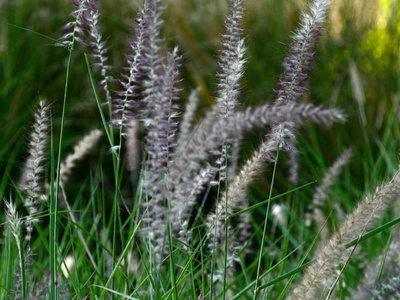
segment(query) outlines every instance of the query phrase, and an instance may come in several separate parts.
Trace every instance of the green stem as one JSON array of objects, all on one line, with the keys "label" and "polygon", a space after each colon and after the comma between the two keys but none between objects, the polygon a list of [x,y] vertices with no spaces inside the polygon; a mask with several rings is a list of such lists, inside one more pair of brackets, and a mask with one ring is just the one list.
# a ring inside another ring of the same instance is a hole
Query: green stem
[{"label": "green stem", "polygon": [[281,141],[279,140],[278,146],[277,149],[277,154],[274,166],[271,183],[267,208],[265,215],[263,232],[262,237],[262,239],[260,247],[260,251],[258,260],[257,273],[254,290],[253,300],[256,300],[259,290],[259,286],[258,288],[259,282],[261,266],[261,263],[263,252],[265,240],[267,225],[268,218],[271,200],[272,198],[272,194],[277,166],[279,155],[279,146]]}]

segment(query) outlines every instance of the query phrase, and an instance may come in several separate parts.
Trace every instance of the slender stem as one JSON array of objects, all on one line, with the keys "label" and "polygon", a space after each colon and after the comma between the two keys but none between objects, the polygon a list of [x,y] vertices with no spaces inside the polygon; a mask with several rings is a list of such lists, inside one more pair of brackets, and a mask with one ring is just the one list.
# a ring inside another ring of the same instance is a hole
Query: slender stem
[{"label": "slender stem", "polygon": [[229,202],[228,195],[228,165],[228,148],[226,144],[224,145],[225,149],[225,216],[224,225],[225,233],[224,261],[224,268],[223,289],[223,299],[226,299],[226,292],[227,274],[227,270],[228,238],[228,200]]},{"label": "slender stem", "polygon": [[53,38],[40,33],[40,32],[35,31],[24,27],[4,21],[1,21],[0,19],[0,23],[4,24],[11,27],[17,28],[21,30],[28,31],[26,32],[32,33],[39,36],[52,41],[58,44],[62,45],[67,46],[67,43],[63,42]]},{"label": "slender stem", "polygon": [[50,140],[51,154],[51,166],[50,171],[51,169],[50,175],[51,173],[50,180],[51,180],[50,184],[51,188],[50,199],[50,224],[49,243],[50,265],[51,274],[50,295],[53,300],[57,299],[57,295],[55,279],[56,275],[56,259],[55,257],[56,253],[55,248],[55,232],[53,231],[55,220],[54,214],[55,208],[55,201],[56,197],[54,175],[55,169],[54,165],[55,161],[54,153],[54,149],[53,130],[52,121],[50,122],[51,128]]},{"label": "slender stem", "polygon": [[[173,300],[177,300],[179,299],[178,297],[176,285],[177,285],[175,275],[175,266],[173,254],[173,250],[172,233],[171,224],[168,220],[168,234],[169,254],[170,269],[171,283],[171,289],[173,290],[172,297]],[[168,206],[170,205],[168,202]]]},{"label": "slender stem", "polygon": [[21,285],[22,297],[23,299],[27,299],[27,287],[26,274],[25,265],[24,248],[23,229],[23,228],[21,225],[19,229],[20,230],[20,234],[19,235],[20,239],[16,241],[18,243],[18,247],[20,259],[20,263],[21,281]]},{"label": "slender stem", "polygon": [[5,285],[6,288],[2,290],[6,291],[5,292],[5,299],[9,299],[9,290],[11,290],[11,286],[13,281],[11,277],[12,277],[14,269],[13,259],[14,257],[14,247],[12,247],[12,240],[13,238],[11,232],[7,235],[7,251],[8,255],[7,260],[7,273]]},{"label": "slender stem", "polygon": [[256,277],[254,291],[253,300],[256,300],[259,290],[259,281],[260,277],[261,263],[263,252],[266,233],[267,225],[268,218],[273,189],[275,176],[276,172],[279,155],[279,150],[280,142],[282,141],[279,141],[277,149],[277,153],[276,158],[274,165],[273,173],[271,183],[269,195],[269,199],[265,216],[263,232],[262,239],[260,247],[260,251],[258,260],[257,275]]},{"label": "slender stem", "polygon": [[[57,253],[56,249],[57,235],[57,220],[58,200],[60,188],[60,172],[62,147],[64,128],[65,119],[66,111],[66,107],[68,92],[70,76],[70,72],[72,63],[72,56],[73,50],[70,50],[67,65],[65,85],[63,102],[61,122],[60,129],[60,134],[58,148],[58,152],[56,172],[57,172],[55,186],[56,184],[55,193],[51,199],[50,208],[50,246],[51,272],[51,299],[57,299],[57,267],[56,269],[57,261]],[[54,189],[51,190],[54,192]]]},{"label": "slender stem", "polygon": [[[214,226],[213,231],[214,229],[213,247],[214,251],[212,251],[211,269],[210,284],[210,300],[212,300],[213,294],[213,286],[215,267],[216,251],[215,246],[216,248],[216,240],[218,225],[218,214],[215,220]],[[219,202],[220,188],[220,183],[218,184],[217,195],[217,199],[215,207],[218,207]]]}]

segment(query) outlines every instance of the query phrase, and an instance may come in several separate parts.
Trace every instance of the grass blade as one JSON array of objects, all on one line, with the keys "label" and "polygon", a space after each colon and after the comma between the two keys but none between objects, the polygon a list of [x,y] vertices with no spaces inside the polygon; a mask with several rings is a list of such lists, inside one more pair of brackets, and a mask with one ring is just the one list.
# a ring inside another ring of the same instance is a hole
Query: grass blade
[{"label": "grass blade", "polygon": [[347,248],[354,246],[359,243],[364,241],[368,239],[385,230],[390,228],[399,223],[400,223],[400,217],[399,217],[376,228],[363,235],[359,238],[355,239],[347,244],[346,245]]}]

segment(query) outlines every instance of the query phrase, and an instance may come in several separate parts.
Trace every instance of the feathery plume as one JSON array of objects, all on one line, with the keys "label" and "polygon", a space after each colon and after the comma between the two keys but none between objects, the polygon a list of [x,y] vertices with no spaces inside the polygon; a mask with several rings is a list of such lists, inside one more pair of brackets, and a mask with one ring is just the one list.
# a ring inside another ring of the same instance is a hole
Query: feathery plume
[{"label": "feathery plume", "polygon": [[135,32],[136,40],[131,42],[130,41],[130,46],[132,54],[127,56],[127,59],[129,75],[123,74],[120,83],[124,89],[117,92],[118,98],[114,100],[114,106],[113,113],[114,117],[110,124],[116,127],[126,126],[128,122],[134,118],[133,109],[137,107],[135,100],[139,86],[139,81],[142,76],[141,64],[143,63],[144,49],[145,40],[147,39],[148,23],[147,16],[150,10],[149,1],[144,1],[141,10],[140,10],[136,19],[137,27],[135,27]]},{"label": "feathery plume", "polygon": [[[175,86],[179,79],[179,74],[178,69],[180,58],[176,47],[173,52],[168,55],[168,64],[164,66],[164,74],[159,75],[159,86],[155,86],[155,90],[151,91],[151,95],[147,95],[149,99],[154,105],[151,112],[152,117],[148,124],[148,133],[146,139],[146,147],[148,158],[146,162],[145,179],[145,185],[146,189],[151,189],[155,192],[159,187],[160,183],[167,172],[169,164],[172,159],[173,151],[176,145],[175,138],[178,124],[175,119],[178,115],[178,108],[177,104],[179,89]],[[154,194],[152,191],[150,195]]]},{"label": "feathery plume", "polygon": [[[198,196],[202,193],[205,188],[217,185],[219,182],[219,180],[215,180],[216,175],[219,169],[209,164],[208,163],[205,167],[200,170],[198,174],[196,174],[193,180],[193,184],[188,188],[191,189],[187,191],[186,198],[183,202],[175,200],[176,196],[177,195],[173,194],[170,217],[172,228],[174,233],[178,233],[180,240],[188,244],[192,235],[192,228],[196,225],[196,221],[192,224],[189,223],[192,212]],[[199,215],[200,211],[197,214]],[[174,186],[173,184],[170,185]]]},{"label": "feathery plume", "polygon": [[153,114],[157,114],[155,106],[159,96],[161,85],[164,66],[163,62],[164,57],[161,53],[164,46],[164,41],[160,35],[161,26],[163,23],[161,16],[165,9],[164,5],[162,0],[148,0],[143,4],[147,4],[147,10],[144,16],[146,24],[144,31],[145,37],[143,48],[143,62],[140,66],[145,76],[143,84],[144,91],[143,92],[144,98],[143,100],[145,107],[142,111],[142,118],[146,118],[145,123],[154,122],[151,118]]},{"label": "feathery plume", "polygon": [[[381,255],[372,263],[370,263],[364,273],[364,277],[358,285],[358,289],[352,293],[352,297],[357,300],[368,299],[396,299],[395,296],[400,296],[400,273],[399,262],[400,264],[399,250],[398,252],[400,246],[398,232],[397,235],[392,242],[386,254],[386,258]],[[378,280],[378,276],[383,259],[385,264],[383,268],[382,273]]]},{"label": "feathery plume", "polygon": [[126,130],[127,148],[127,165],[126,167],[128,171],[133,172],[137,172],[139,168],[140,164],[141,151],[140,142],[138,139],[139,127],[139,123],[138,121],[133,119],[134,120],[130,120]]},{"label": "feathery plume", "polygon": [[[259,150],[254,152],[251,158],[247,160],[232,183],[229,186],[227,198],[224,193],[214,212],[208,215],[206,223],[208,227],[218,226],[215,238],[217,242],[215,249],[219,249],[221,247],[220,242],[223,242],[223,237],[225,233],[225,219],[235,211],[238,211],[246,208],[247,203],[247,190],[250,185],[264,170],[266,161],[271,162],[275,158],[270,154],[278,150],[278,143],[272,138],[269,142],[265,142],[260,145]],[[246,240],[248,239],[250,232],[244,228],[240,232],[241,240]],[[211,241],[214,237],[214,231],[210,229],[208,239]],[[292,134],[289,130],[287,134]],[[244,217],[249,217],[246,213]],[[228,212],[228,216],[226,216],[226,212]]]},{"label": "feathery plume", "polygon": [[5,211],[5,218],[8,225],[10,229],[11,233],[15,238],[19,256],[19,270],[16,271],[15,276],[15,280],[14,288],[15,298],[18,299],[26,297],[26,282],[25,278],[26,271],[24,267],[28,265],[28,261],[24,259],[23,250],[24,252],[23,246],[21,242],[22,239],[21,234],[21,218],[17,212],[16,207],[14,203],[10,201],[4,200],[5,206],[6,206]]},{"label": "feathery plume", "polygon": [[[334,163],[328,170],[323,178],[320,186],[316,188],[313,197],[311,205],[312,212],[305,216],[306,220],[305,221],[306,225],[310,226],[313,219],[316,224],[316,228],[322,228],[325,222],[325,218],[323,210],[325,206],[325,200],[329,189],[341,172],[343,167],[349,163],[352,157],[353,153],[351,148],[347,148],[342,154]],[[321,234],[322,240],[328,239],[329,232],[328,227],[323,227]]]},{"label": "feathery plume", "polygon": [[177,153],[181,152],[190,139],[192,134],[193,123],[196,111],[198,107],[199,101],[199,88],[193,90],[190,94],[186,107],[184,114],[180,123],[180,127],[179,134],[177,142]]},{"label": "feathery plume", "polygon": [[[239,92],[239,82],[243,74],[244,65],[245,61],[244,57],[246,49],[242,36],[243,32],[240,23],[243,17],[244,4],[244,0],[228,0],[229,10],[225,19],[225,32],[222,37],[222,49],[221,49],[218,62],[220,70],[217,75],[218,81],[218,88],[216,102],[212,112],[208,116],[200,125],[199,131],[208,131],[215,121],[220,118],[228,119],[233,116],[238,102]],[[195,201],[195,195],[199,194],[205,185],[205,179],[212,179],[219,170],[219,175],[218,182],[223,181],[226,177],[226,160],[230,161],[231,153],[230,149],[232,142],[236,141],[239,137],[235,137],[230,140],[226,140],[220,146],[219,150],[215,149],[213,153],[219,157],[216,161],[216,168],[207,167],[206,172],[202,171],[200,174],[202,180],[197,184],[188,188],[184,187],[190,195],[188,199],[178,198],[174,197],[175,202],[173,206],[174,212],[172,213],[174,229],[182,232],[186,232],[186,228],[176,228],[177,224],[188,224],[184,221],[188,217],[187,213],[191,210],[191,205],[187,206],[187,202],[192,203]],[[188,143],[188,132],[183,131],[184,135],[179,145],[178,152],[183,151],[183,147]]]},{"label": "feathery plume", "polygon": [[148,112],[151,118],[148,124],[148,133],[146,137],[146,149],[147,155],[146,166],[144,174],[144,187],[150,200],[144,204],[148,207],[148,212],[145,219],[144,230],[150,238],[154,240],[154,250],[157,254],[161,254],[164,234],[165,234],[167,213],[165,203],[168,197],[169,181],[168,175],[171,162],[174,156],[174,150],[176,147],[176,134],[178,127],[176,119],[178,115],[178,107],[176,103],[178,96],[179,90],[176,86],[179,74],[178,70],[180,58],[176,47],[171,54],[170,52],[167,58],[168,62],[163,65],[163,74],[157,74],[155,73],[151,76],[157,76],[153,87],[149,89],[152,84],[146,81],[145,99],[148,104],[153,103],[148,108],[153,107]]},{"label": "feathery plume", "polygon": [[[278,149],[278,143],[280,140],[272,139],[268,142],[262,144],[259,151],[255,152],[250,160],[248,160],[231,185],[230,183],[227,199],[224,195],[217,205],[215,212],[209,215],[207,219],[207,225],[211,227],[217,226],[213,224],[218,224],[217,241],[223,240],[219,235],[223,236],[225,231],[225,225],[226,211],[230,214],[241,207],[242,203],[245,203],[247,189],[250,183],[254,181],[263,169],[265,161],[273,161],[274,157],[270,154]],[[213,139],[218,139],[222,136],[232,134],[240,134],[270,121],[277,123],[276,118],[284,117],[280,120],[285,121],[285,112],[279,110],[283,109],[287,109],[291,119],[299,123],[300,119],[296,116],[296,111],[300,106],[307,111],[307,107],[315,109],[315,107],[308,105],[304,106],[296,103],[291,103],[285,106],[278,105],[272,106],[265,105],[253,110],[249,109],[244,113],[236,113],[235,118],[231,118],[227,124],[223,124],[224,119],[220,121],[222,124],[216,124],[215,138],[212,131],[203,134],[204,141],[198,142],[194,137],[192,145],[205,145],[209,146],[217,143]],[[197,146],[195,155],[201,155],[201,147]],[[274,129],[281,133],[282,131],[279,126]],[[197,160],[192,153],[191,162]],[[221,131],[226,128],[227,132]],[[232,129],[232,133],[227,131]],[[292,134],[289,130],[287,134]],[[209,230],[210,234],[214,230]],[[273,119],[268,120],[269,116]],[[187,149],[191,150],[189,145]],[[339,118],[343,120],[341,115]]]},{"label": "feathery plume", "polygon": [[[193,183],[192,179],[201,167],[201,163],[208,157],[209,153],[216,150],[225,140],[234,138],[256,128],[269,124],[289,120],[294,120],[299,123],[303,121],[307,120],[322,124],[328,125],[333,122],[344,121],[344,116],[340,111],[333,109],[322,109],[309,104],[305,105],[295,103],[291,103],[287,105],[270,105],[266,104],[256,108],[250,108],[243,112],[238,112],[228,119],[220,119],[211,127],[209,131],[196,131],[190,142],[180,154],[179,159],[175,161],[171,169],[170,177],[174,179],[175,194],[174,197],[179,201],[186,198],[186,194],[192,190],[191,186]],[[186,205],[184,199],[179,205]]]},{"label": "feathery plume", "polygon": [[315,207],[323,207],[324,205],[323,201],[326,196],[326,192],[329,188],[334,182],[341,172],[343,167],[349,163],[353,155],[353,152],[351,148],[348,148],[343,151],[342,155],[338,157],[334,163],[328,170],[322,181],[320,186],[316,188],[313,198],[312,202]]},{"label": "feathery plume", "polygon": [[238,137],[238,139],[234,140],[230,148],[231,152],[230,157],[227,174],[228,172],[228,180],[230,181],[234,179],[235,178],[237,174],[238,164],[240,156],[241,141]]},{"label": "feathery plume", "polygon": [[[282,102],[286,103],[291,102],[297,102],[303,95],[306,90],[303,84],[309,78],[308,73],[311,69],[314,58],[314,50],[317,40],[321,33],[322,25],[326,20],[330,0],[313,0],[310,4],[309,9],[309,13],[303,13],[301,17],[300,25],[292,37],[292,45],[283,63],[283,67],[284,71],[279,81],[280,88],[275,91],[277,95],[277,103]],[[289,121],[284,123],[281,127],[292,131],[291,137],[284,141],[285,147],[281,147],[283,151],[289,152],[290,173],[289,180],[292,184],[297,184],[298,178],[298,160],[297,162],[298,153],[296,149],[296,126],[295,122]],[[281,138],[279,133],[275,138]]]},{"label": "feathery plume", "polygon": [[41,177],[44,169],[43,165],[45,160],[45,155],[47,147],[49,123],[49,106],[45,106],[45,100],[40,100],[40,108],[34,113],[35,121],[32,127],[33,130],[30,136],[29,149],[29,154],[22,172],[22,179],[20,185],[21,189],[27,193],[24,204],[27,209],[29,214],[25,223],[27,233],[25,237],[28,242],[28,255],[30,251],[29,243],[31,238],[31,234],[33,230],[33,224],[39,220],[34,217],[38,211],[39,201],[42,195],[43,186],[41,182]]},{"label": "feathery plume", "polygon": [[288,164],[290,167],[289,172],[288,181],[294,185],[298,185],[298,177],[299,169],[300,169],[298,160],[299,152],[297,149],[297,141],[295,135],[294,138],[290,140],[291,144],[290,146],[292,150],[288,153],[289,159]]},{"label": "feathery plume", "polygon": [[310,4],[309,9],[309,13],[303,13],[300,22],[300,26],[295,32],[291,39],[293,39],[291,48],[283,63],[284,72],[279,81],[280,89],[276,91],[278,97],[276,101],[297,101],[303,94],[306,88],[301,85],[309,78],[307,72],[312,68],[311,64],[314,59],[314,54],[313,49],[315,48],[316,42],[321,33],[322,25],[326,20],[330,0],[313,0]]},{"label": "feathery plume", "polygon": [[[392,229],[392,239],[390,245],[385,253],[378,256],[373,262],[368,264],[364,272],[364,276],[358,284],[357,290],[352,291],[353,298],[358,300],[367,299],[390,299],[389,295],[395,296],[397,291],[400,296],[400,276],[399,278],[400,271],[399,267],[400,261],[400,255],[399,251],[400,247],[400,230],[398,226],[394,226]],[[393,205],[394,215],[399,215],[400,211],[400,202],[398,198]],[[383,262],[384,264],[382,269]]]},{"label": "feathery plume", "polygon": [[[218,89],[216,101],[216,113],[219,118],[230,118],[235,112],[240,91],[240,79],[242,78],[245,61],[244,57],[246,49],[242,36],[243,32],[240,23],[243,17],[244,4],[244,0],[228,0],[229,11],[225,19],[225,33],[222,37],[222,49],[219,58],[219,63],[220,71],[217,75],[218,81]],[[231,147],[234,143],[239,144],[240,136],[231,140],[227,140],[215,154],[220,155],[215,164],[219,167],[219,182],[224,181],[227,177],[228,170],[225,165],[231,160]]]},{"label": "feathery plume", "polygon": [[361,237],[365,232],[375,226],[382,213],[400,194],[400,169],[389,182],[378,187],[374,193],[369,195],[360,202],[355,210],[350,214],[347,217],[337,233],[329,240],[321,251],[315,263],[306,269],[302,282],[294,289],[289,299],[313,299],[323,291],[330,288],[332,283],[336,280],[335,272],[338,266],[346,261],[352,253],[353,247],[346,248],[346,244],[357,238]]},{"label": "feathery plume", "polygon": [[75,43],[75,41],[84,44],[80,36],[84,36],[84,32],[83,28],[86,21],[85,17],[85,13],[91,9],[91,4],[89,0],[73,0],[72,5],[77,8],[70,13],[70,16],[75,19],[62,27],[63,30],[70,30],[62,36],[59,40],[64,43],[60,43],[57,45],[66,45],[70,51],[72,51]]},{"label": "feathery plume", "polygon": [[72,173],[72,170],[76,167],[76,163],[81,160],[88,154],[90,150],[92,150],[99,141],[102,135],[102,131],[98,129],[93,130],[77,143],[74,147],[74,152],[68,155],[65,160],[61,163],[60,170],[60,174],[61,182],[65,185],[69,180]]},{"label": "feathery plume", "polygon": [[10,201],[4,200],[5,206],[5,216],[7,224],[8,224],[12,234],[16,240],[18,249],[19,252],[22,252],[20,240],[21,232],[21,218],[18,213],[16,209],[16,207],[14,203]]},{"label": "feathery plume", "polygon": [[107,74],[109,73],[107,72],[113,68],[107,64],[108,56],[107,58],[107,53],[109,49],[106,45],[105,41],[103,41],[102,35],[99,28],[99,11],[95,10],[89,10],[87,14],[87,19],[89,27],[89,32],[94,41],[90,43],[94,53],[92,56],[98,61],[91,66],[99,67],[102,78],[100,82],[106,95],[106,100],[105,104],[108,104],[110,113],[111,115],[112,109],[112,100],[111,93],[109,89],[109,83],[116,80],[112,75]]},{"label": "feathery plume", "polygon": [[365,96],[363,88],[362,81],[360,76],[355,62],[351,59],[349,62],[349,70],[351,86],[353,97],[356,101],[358,106],[359,112],[361,119],[363,125],[366,126],[366,119],[364,106],[365,102]]},{"label": "feathery plume", "polygon": [[216,100],[217,104],[218,116],[227,118],[233,114],[237,105],[239,93],[239,82],[243,74],[243,70],[245,61],[244,57],[246,49],[242,35],[243,31],[240,24],[243,17],[244,0],[229,0],[229,12],[226,16],[225,23],[225,33],[222,37],[222,49],[219,58],[219,63],[220,71],[217,75],[218,81],[218,95]]},{"label": "feathery plume", "polygon": [[[238,175],[229,187],[230,191],[229,201],[234,201],[231,205],[236,210],[242,210],[248,207],[249,204],[247,196],[247,190],[250,185],[263,171],[266,163],[271,163],[275,162],[276,154],[280,147],[288,149],[292,144],[287,145],[287,141],[294,138],[293,131],[288,129],[285,122],[278,125],[273,126],[270,133],[266,136],[270,137],[262,143],[257,151],[253,153],[253,155],[244,165]],[[239,230],[238,239],[239,245],[244,246],[251,235],[251,231],[249,230],[250,224],[250,213],[246,213],[238,216]]]}]

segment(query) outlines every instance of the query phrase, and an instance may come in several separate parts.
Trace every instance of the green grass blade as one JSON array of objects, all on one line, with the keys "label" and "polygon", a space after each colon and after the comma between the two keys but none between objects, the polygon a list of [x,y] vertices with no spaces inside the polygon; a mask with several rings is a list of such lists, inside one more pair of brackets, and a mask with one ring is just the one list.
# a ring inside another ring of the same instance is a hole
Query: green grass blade
[{"label": "green grass blade", "polygon": [[313,181],[309,183],[308,183],[280,194],[264,201],[258,203],[247,208],[237,212],[230,215],[229,216],[228,218],[233,218],[241,214],[251,211],[268,203],[271,201],[278,199],[284,196],[292,193],[303,188],[304,188],[317,182],[318,181]]},{"label": "green grass blade", "polygon": [[359,238],[355,239],[344,246],[347,248],[354,246],[357,244],[366,240],[387,229],[392,227],[400,222],[400,217],[399,217],[376,228],[363,235]]},{"label": "green grass blade", "polygon": [[7,242],[6,240],[7,246],[7,254],[8,252],[7,258],[6,279],[5,286],[4,291],[5,289],[5,299],[9,299],[9,290],[11,290],[12,286],[14,271],[14,266],[13,262],[14,256],[14,248],[12,242],[13,238],[11,232],[8,232],[7,237]]},{"label": "green grass blade", "polygon": [[290,277],[297,274],[305,268],[314,263],[316,261],[314,260],[300,266],[272,280],[265,284],[260,286],[259,289],[260,290],[264,289]]},{"label": "green grass blade", "polygon": [[254,291],[253,300],[256,300],[258,295],[259,290],[258,288],[260,277],[261,268],[261,264],[264,246],[266,234],[268,219],[269,212],[271,201],[273,188],[275,180],[276,171],[279,157],[279,149],[280,143],[280,139],[277,147],[277,151],[276,158],[274,163],[274,167],[272,177],[270,188],[268,203],[266,212],[265,213],[264,223],[262,237],[260,246],[260,250],[258,260],[257,273],[255,283]]},{"label": "green grass blade", "polygon": [[[116,274],[116,273],[121,265],[121,264],[123,260],[127,255],[131,245],[141,224],[141,220],[137,225],[134,231],[131,235],[126,246],[125,246],[124,250],[117,263],[116,263],[110,276],[104,287],[107,288],[111,283],[111,281],[113,281]],[[100,299],[102,299],[104,297],[105,289],[101,295],[100,294]]]},{"label": "green grass blade", "polygon": [[[300,246],[299,246],[290,253],[288,254],[279,261],[272,267],[259,277],[262,279],[272,272],[272,271],[293,254],[300,248],[302,247]],[[246,292],[251,289],[255,285],[256,281],[254,281],[249,284],[232,298],[232,300],[234,300],[241,299],[241,298],[244,294]]]},{"label": "green grass blade", "polygon": [[[323,225],[320,229],[318,233],[314,238],[310,245],[303,256],[298,265],[300,267],[304,262],[317,242],[320,235],[323,229],[326,225],[329,219],[329,216],[325,221]],[[296,274],[293,274],[293,275],[286,284],[284,289],[282,291],[278,299],[279,300],[283,299],[283,298],[287,291],[291,283],[294,279],[294,275]]]},{"label": "green grass blade", "polygon": [[172,231],[171,224],[168,220],[167,229],[168,227],[167,234],[168,234],[169,258],[170,266],[169,271],[171,278],[171,288],[173,292],[172,295],[172,299],[175,300],[179,300],[176,285],[175,270],[174,255],[173,250]]},{"label": "green grass blade", "polygon": [[20,226],[20,233],[19,235],[20,239],[16,241],[19,245],[18,250],[19,248],[19,252],[21,279],[21,286],[22,298],[27,300],[28,296],[27,287],[26,272],[25,265],[25,261],[24,250],[25,252],[24,245],[24,237],[23,233],[24,231],[23,226]]},{"label": "green grass blade", "polygon": [[5,21],[1,21],[0,19],[0,23],[4,24],[11,27],[17,28],[21,30],[28,31],[26,32],[32,33],[36,35],[52,41],[58,44],[62,45],[66,47],[68,47],[68,44],[53,38],[46,35],[40,33],[36,31],[14,24]]},{"label": "green grass blade", "polygon": [[108,288],[103,286],[97,285],[93,285],[91,286],[95,286],[103,290],[103,291],[102,295],[103,294],[107,291],[115,295],[121,296],[123,300],[124,299],[135,300],[140,300],[140,299],[128,296],[129,295],[124,294],[114,290]]},{"label": "green grass blade", "polygon": [[55,168],[54,164],[55,162],[54,152],[53,127],[51,122],[51,129],[50,142],[51,154],[50,175],[51,173],[50,180],[51,180],[50,185],[51,186],[50,191],[51,191],[50,196],[50,221],[49,244],[50,268],[51,273],[50,286],[50,295],[53,300],[57,299],[56,280],[57,274],[57,270],[56,266],[57,262],[56,257],[56,233],[55,229],[56,217],[56,209],[57,211],[56,205],[55,184],[54,180]]},{"label": "green grass blade", "polygon": [[101,102],[99,96],[97,92],[96,85],[91,68],[90,64],[89,59],[86,53],[84,55],[88,73],[94,94],[95,98],[103,125],[103,127],[106,133],[110,146],[110,147],[114,147],[114,139],[112,131],[107,123],[103,110],[101,106]]}]

